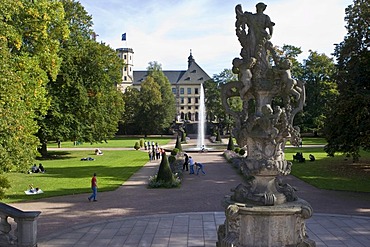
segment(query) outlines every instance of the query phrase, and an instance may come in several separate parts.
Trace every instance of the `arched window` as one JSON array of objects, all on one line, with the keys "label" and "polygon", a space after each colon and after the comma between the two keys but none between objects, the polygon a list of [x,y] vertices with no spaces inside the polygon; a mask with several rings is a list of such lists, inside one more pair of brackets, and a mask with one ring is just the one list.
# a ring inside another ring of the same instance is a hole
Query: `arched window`
[{"label": "arched window", "polygon": [[191,112],[188,112],[187,114],[188,116],[188,120],[192,121],[190,120],[192,120],[191,117]]},{"label": "arched window", "polygon": [[199,113],[197,112],[195,112],[195,121],[199,121]]},{"label": "arched window", "polygon": [[182,111],[181,113],[181,119],[182,121],[185,117],[185,115]]}]

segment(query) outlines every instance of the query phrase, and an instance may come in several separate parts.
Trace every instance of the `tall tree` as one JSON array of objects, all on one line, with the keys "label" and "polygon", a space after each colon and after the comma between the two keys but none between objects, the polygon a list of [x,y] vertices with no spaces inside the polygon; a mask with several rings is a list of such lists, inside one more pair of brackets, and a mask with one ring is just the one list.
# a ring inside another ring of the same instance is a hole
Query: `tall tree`
[{"label": "tall tree", "polygon": [[304,60],[302,68],[303,70],[303,74],[300,78],[305,82],[306,92],[306,105],[304,108],[302,130],[304,132],[322,132],[326,116],[331,112],[330,102],[333,102],[338,94],[337,85],[334,81],[335,66],[333,60],[324,54],[320,54],[314,51],[310,51],[310,54],[308,58]]},{"label": "tall tree", "polygon": [[161,96],[161,102],[157,118],[159,118],[162,120],[158,123],[160,129],[164,129],[169,127],[173,121],[175,117],[176,112],[175,99],[174,94],[173,96],[171,85],[167,77],[165,76],[159,63],[154,61],[149,63],[148,72],[148,76],[154,79],[155,82],[159,85]]},{"label": "tall tree", "polygon": [[301,49],[302,48],[291,45],[284,44],[282,48],[281,49],[277,47],[277,49],[282,56],[289,59],[292,63],[291,74],[292,72],[292,77],[296,79],[302,79],[303,74],[303,70],[302,65],[298,60],[298,56],[303,53]]},{"label": "tall tree", "polygon": [[124,112],[121,119],[122,131],[124,134],[131,133],[139,133],[139,129],[136,125],[136,118],[140,101],[139,93],[140,95],[140,93],[138,89],[132,87],[128,87],[123,94],[124,108]]},{"label": "tall tree", "polygon": [[162,119],[159,117],[162,100],[160,89],[159,85],[153,80],[155,79],[149,76],[141,83],[138,105],[137,109],[137,114],[135,120],[136,124],[139,128],[140,133],[145,135],[152,134],[156,134],[160,133],[162,124]]},{"label": "tall tree", "polygon": [[133,88],[128,88],[124,94],[125,108],[125,113],[123,118],[124,126],[125,126],[135,133],[147,135],[150,134],[159,134],[164,132],[166,128],[169,128],[175,117],[176,110],[175,107],[175,99],[171,89],[171,85],[168,79],[164,74],[159,63],[157,62],[150,62],[148,68],[147,77],[141,84],[140,92]]},{"label": "tall tree", "polygon": [[354,162],[358,161],[360,156],[359,153],[361,148],[370,151],[370,87],[369,83],[370,79],[370,53],[369,49],[370,39],[370,28],[369,24],[370,8],[370,4],[368,0],[354,0],[353,4],[346,8],[346,22],[347,34],[342,42],[336,46],[334,54],[337,60],[337,64],[338,72],[336,78],[338,84],[339,96],[333,105],[333,109],[329,117],[327,118],[325,132],[328,143],[324,149],[329,155],[333,155],[337,152],[342,152],[352,156]]},{"label": "tall tree", "polygon": [[57,1],[41,0],[37,1],[19,0],[2,0],[0,4],[0,75],[0,154],[1,160],[0,171],[8,171],[13,170],[26,171],[35,160],[38,141],[34,135],[38,129],[36,119],[45,114],[49,104],[47,97],[46,85],[49,80],[55,80],[61,61],[58,55],[60,44],[68,37],[68,28],[64,18],[64,12],[62,4]]},{"label": "tall tree", "polygon": [[60,54],[63,59],[60,71],[56,81],[50,81],[48,85],[48,89],[51,105],[46,116],[39,121],[40,130],[39,128],[38,136],[42,144],[41,155],[47,155],[47,141],[55,139],[85,141],[90,142],[103,141],[113,136],[117,130],[118,122],[122,115],[123,107],[123,102],[121,93],[116,90],[115,83],[120,82],[120,61],[114,50],[102,43],[97,43],[93,38],[92,22],[91,18],[80,3],[72,0],[62,0],[66,15],[65,19],[69,24],[70,35],[68,40],[64,42]]},{"label": "tall tree", "polygon": [[[222,132],[225,127],[227,128],[227,131],[230,131],[231,125],[233,124],[232,120],[226,113],[221,100],[221,86],[231,81],[237,80],[237,76],[229,69],[225,69],[218,74],[214,75],[212,79],[207,81],[204,83],[205,97],[205,104],[207,111],[208,119],[212,121],[218,119],[218,124],[217,128]],[[232,98],[230,103],[236,111],[242,107],[242,101],[236,98]]]}]

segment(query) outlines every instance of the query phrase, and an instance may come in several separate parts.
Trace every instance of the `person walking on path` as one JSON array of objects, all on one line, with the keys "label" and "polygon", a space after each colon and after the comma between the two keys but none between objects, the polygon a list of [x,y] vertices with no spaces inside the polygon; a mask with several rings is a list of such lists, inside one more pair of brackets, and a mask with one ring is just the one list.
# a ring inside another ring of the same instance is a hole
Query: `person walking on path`
[{"label": "person walking on path", "polygon": [[93,201],[98,201],[96,200],[97,194],[97,187],[98,189],[97,182],[96,173],[94,173],[92,178],[91,181],[92,194],[89,198],[88,196],[88,199],[90,202],[93,198]]},{"label": "person walking on path", "polygon": [[189,165],[188,167],[189,163],[189,157],[187,153],[184,154],[185,158],[183,166],[183,170],[187,169],[186,170],[187,172],[189,169]]},{"label": "person walking on path", "polygon": [[205,175],[206,174],[203,168],[204,168],[204,165],[198,162],[195,162],[195,166],[197,167],[197,175],[199,175],[199,171],[203,171],[201,172]]},{"label": "person walking on path", "polygon": [[189,160],[190,170],[189,174],[194,174],[194,161],[192,157],[190,156],[189,155]]}]

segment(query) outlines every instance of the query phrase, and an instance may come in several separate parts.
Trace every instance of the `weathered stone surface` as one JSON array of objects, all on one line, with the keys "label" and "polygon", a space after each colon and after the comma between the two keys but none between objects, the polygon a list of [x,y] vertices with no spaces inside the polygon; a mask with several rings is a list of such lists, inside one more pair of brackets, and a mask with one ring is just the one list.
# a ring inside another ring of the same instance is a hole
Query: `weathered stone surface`
[{"label": "weathered stone surface", "polygon": [[[295,194],[295,188],[282,182],[281,177],[290,174],[292,163],[285,159],[284,149],[287,141],[296,146],[301,142],[299,128],[293,126],[293,121],[296,114],[303,109],[305,98],[305,91],[304,82],[293,79],[290,71],[292,64],[287,58],[279,57],[270,41],[274,24],[268,16],[263,13],[266,8],[265,3],[258,3],[256,7],[257,13],[243,12],[241,5],[235,6],[236,20],[235,27],[237,36],[242,48],[240,54],[241,58],[233,58],[233,72],[238,74],[238,80],[227,83],[221,89],[222,102],[227,112],[234,118],[236,125],[233,133],[240,147],[247,149],[247,156],[238,161],[239,167],[247,182],[232,189],[233,194],[224,201],[226,218],[225,223],[219,230],[217,247],[235,246],[256,247],[305,246],[312,247],[316,244],[307,238],[305,231],[305,219],[312,216],[312,209],[308,203],[298,198]],[[236,112],[229,104],[230,97],[240,97],[243,103],[243,108],[241,112]]]},{"label": "weathered stone surface", "polygon": [[[303,82],[294,80],[290,73],[291,63],[288,59],[278,56],[269,40],[273,32],[274,23],[263,12],[266,7],[262,2],[256,5],[257,13],[243,12],[241,5],[236,5],[236,34],[242,47],[241,58],[233,59],[233,72],[238,74],[238,80],[225,84],[222,88],[222,102],[227,112],[234,118],[236,125],[233,133],[239,145],[246,148],[248,156],[241,162],[240,168],[244,176],[252,178],[243,190],[246,194],[242,195],[240,190],[234,190],[240,195],[234,195],[238,202],[254,202],[266,205],[276,205],[294,199],[294,190],[285,190],[290,186],[281,184],[274,179],[280,175],[286,175],[290,173],[292,164],[285,159],[284,151],[285,145],[288,140],[294,145],[299,145],[300,141],[299,129],[292,124],[296,114],[303,109],[305,98],[305,88]],[[240,97],[243,102],[243,111],[235,112],[229,104],[229,97]],[[246,200],[240,201],[243,197]]]},{"label": "weathered stone surface", "polygon": [[234,203],[226,198],[225,203],[229,205],[225,211],[226,217],[225,224],[219,228],[219,238],[218,247],[235,246],[255,247],[260,246],[278,247],[287,246],[315,246],[314,242],[307,238],[304,220],[312,216],[312,208],[307,202],[301,199],[296,201],[273,206],[250,206],[242,204]]}]

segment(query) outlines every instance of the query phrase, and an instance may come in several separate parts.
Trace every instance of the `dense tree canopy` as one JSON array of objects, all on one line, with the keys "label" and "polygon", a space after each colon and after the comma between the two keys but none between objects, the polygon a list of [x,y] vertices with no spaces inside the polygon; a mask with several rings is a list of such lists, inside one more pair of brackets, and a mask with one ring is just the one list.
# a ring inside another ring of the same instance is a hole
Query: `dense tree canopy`
[{"label": "dense tree canopy", "polygon": [[303,74],[299,77],[305,82],[306,92],[306,104],[303,111],[302,130],[304,132],[322,132],[326,116],[330,113],[331,109],[330,103],[334,101],[338,93],[336,84],[334,80],[335,65],[331,58],[328,57],[324,54],[320,54],[314,51],[310,51],[309,57],[303,61],[303,67],[302,65]]},{"label": "dense tree canopy", "polygon": [[63,7],[60,2],[44,0],[35,1],[21,0],[2,0],[0,4],[0,88],[0,156],[1,160],[0,171],[7,171],[13,170],[24,171],[32,164],[36,155],[37,139],[34,135],[38,129],[36,119],[45,114],[49,104],[46,87],[49,80],[55,80],[61,61],[58,55],[60,44],[68,35],[68,28],[65,22]]},{"label": "dense tree canopy", "polygon": [[337,152],[343,152],[352,156],[354,161],[359,160],[359,151],[363,148],[370,151],[370,53],[369,49],[370,39],[370,28],[369,24],[370,8],[370,4],[368,0],[354,0],[353,4],[346,8],[346,22],[347,34],[342,42],[335,47],[335,55],[337,59],[337,67],[338,71],[336,77],[338,85],[339,96],[333,105],[333,109],[330,115],[327,119],[325,132],[328,143],[325,149],[329,155],[333,155]]},{"label": "dense tree canopy", "polygon": [[124,94],[125,112],[123,119],[123,123],[126,129],[131,133],[144,134],[144,135],[151,134],[158,134],[163,133],[166,129],[170,127],[175,118],[176,111],[175,106],[175,99],[171,89],[171,85],[168,79],[164,74],[159,63],[150,61],[148,69],[147,76],[141,84],[140,90],[133,88],[127,88]]},{"label": "dense tree canopy", "polygon": [[[233,121],[231,117],[226,113],[221,100],[221,86],[231,81],[237,80],[236,74],[235,76],[230,69],[225,69],[219,74],[214,75],[212,79],[207,81],[204,83],[205,97],[205,104],[207,111],[208,121],[216,121],[217,126],[214,132],[219,131],[222,133],[225,127],[228,133],[232,129]],[[236,97],[230,99],[230,104],[237,112],[242,106],[242,101]]]},{"label": "dense tree canopy", "polygon": [[63,43],[62,48],[59,54],[63,61],[58,75],[56,81],[50,80],[47,88],[49,95],[51,104],[46,116],[39,121],[40,128],[38,133],[42,146],[42,154],[46,155],[46,145],[49,140],[69,140],[93,142],[106,140],[114,135],[117,131],[118,121],[122,117],[123,103],[121,93],[117,91],[115,84],[121,80],[120,71],[120,61],[114,50],[102,43],[97,43],[92,37],[93,34],[91,16],[88,15],[81,4],[72,0],[63,0],[65,15],[65,19],[69,25],[70,34],[68,40]]}]

